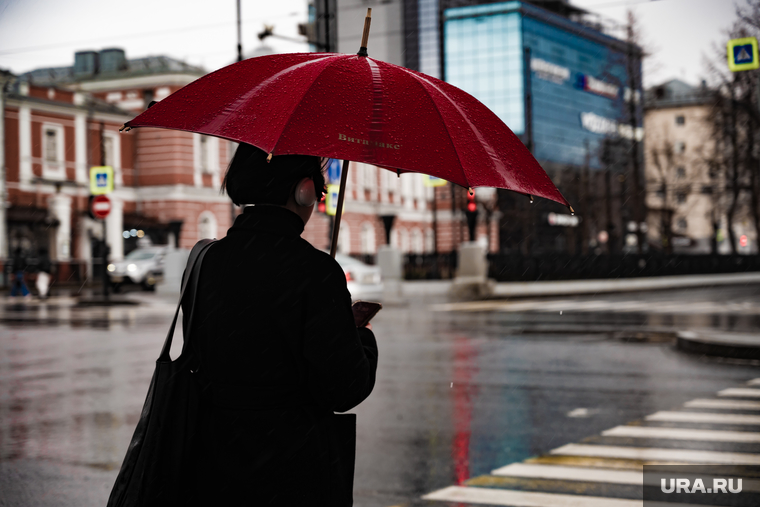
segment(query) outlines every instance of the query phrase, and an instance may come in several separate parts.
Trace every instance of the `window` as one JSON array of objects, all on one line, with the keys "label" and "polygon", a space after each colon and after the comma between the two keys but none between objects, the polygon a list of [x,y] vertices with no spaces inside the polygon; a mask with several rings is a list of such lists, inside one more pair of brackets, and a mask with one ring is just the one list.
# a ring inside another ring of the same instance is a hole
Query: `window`
[{"label": "window", "polygon": [[411,239],[411,251],[416,254],[423,254],[425,249],[424,246],[424,240],[423,235],[421,230],[417,228],[412,230]]},{"label": "window", "polygon": [[679,220],[678,218],[677,225],[678,229],[683,230],[687,229],[687,224],[688,226],[687,220],[684,218],[680,218]]},{"label": "window", "polygon": [[686,202],[687,198],[687,194],[682,192],[678,192],[680,193],[677,193],[676,198],[678,204],[682,204]]},{"label": "window", "polygon": [[712,186],[707,185],[703,185],[701,189],[701,193],[705,195],[710,195],[713,193],[713,189]]},{"label": "window", "polygon": [[45,162],[58,162],[58,151],[57,147],[59,142],[58,140],[57,131],[52,129],[45,129]]},{"label": "window", "polygon": [[374,254],[376,250],[375,235],[374,227],[370,223],[366,222],[362,225],[361,236],[361,240],[362,254]]},{"label": "window", "polygon": [[686,176],[686,172],[685,167],[681,166],[678,166],[676,172],[678,178],[683,178]]},{"label": "window", "polygon": [[675,119],[676,125],[677,125],[681,126],[685,124],[685,117],[682,115],[677,115]]},{"label": "window", "polygon": [[683,154],[685,151],[685,143],[683,142],[677,142],[676,144],[675,142],[674,150],[676,154]]},{"label": "window", "polygon": [[55,124],[44,124],[42,129],[43,145],[43,151],[42,155],[43,161],[43,178],[47,179],[62,180],[66,177],[65,169],[64,140],[64,131],[63,126]]},{"label": "window", "polygon": [[114,139],[109,136],[104,136],[103,143],[104,151],[104,155],[105,165],[113,167],[115,162],[114,151]]},{"label": "window", "polygon": [[198,228],[198,239],[212,239],[217,237],[217,221],[215,216],[212,212],[207,210],[202,212],[199,217]]},{"label": "window", "polygon": [[200,139],[200,168],[203,173],[209,173],[209,160],[208,137],[202,136]]},{"label": "window", "polygon": [[113,167],[114,175],[114,184],[118,187],[123,185],[121,169],[121,155],[119,133],[112,131],[105,131],[103,139],[104,155],[105,165]]}]

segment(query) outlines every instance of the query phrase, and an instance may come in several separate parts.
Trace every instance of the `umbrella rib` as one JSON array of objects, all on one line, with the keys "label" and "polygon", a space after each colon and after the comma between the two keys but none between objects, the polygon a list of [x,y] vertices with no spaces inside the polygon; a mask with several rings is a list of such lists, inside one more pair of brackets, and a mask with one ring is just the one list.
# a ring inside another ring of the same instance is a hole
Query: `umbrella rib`
[{"label": "umbrella rib", "polygon": [[[340,57],[354,57],[354,55],[336,55],[336,58],[330,58],[330,60],[319,72],[315,77],[310,85],[305,90],[301,98],[307,95],[311,87],[328,68],[338,61],[345,59]],[[302,105],[302,101],[300,99],[289,113],[287,121],[285,121],[282,128],[277,136],[277,140],[272,149],[273,154],[281,139],[283,134],[291,121],[296,110]]]},{"label": "umbrella rib", "polygon": [[[300,63],[296,65],[282,70],[276,74],[259,83],[245,94],[225,106],[225,113],[229,113],[238,109],[245,103],[249,101],[260,91],[265,89],[273,83],[277,81],[277,78],[293,71],[297,68],[317,63],[331,57],[326,57],[318,58]],[[216,117],[201,127],[207,130],[215,131],[222,126],[227,114]],[[296,103],[294,110],[298,107]]]},{"label": "umbrella rib", "polygon": [[[458,104],[453,100],[438,86],[434,83],[426,79],[422,76],[403,67],[403,70],[412,76],[419,82],[424,82],[440,93],[455,109],[469,126],[471,131],[480,142],[480,146],[485,150],[493,164],[494,170],[498,167],[496,163],[498,157],[490,143],[485,139],[478,129],[463,112]],[[431,97],[436,110],[443,120],[443,115],[442,115],[435,100]],[[460,161],[460,166],[462,161],[457,150],[457,155]],[[451,136],[447,128],[447,133],[451,139]],[[471,186],[468,180],[468,186]],[[466,180],[466,175],[464,175]]]},{"label": "umbrella rib", "polygon": [[426,95],[432,103],[436,112],[440,118],[449,139],[459,162],[462,177],[469,187],[469,182],[465,173],[461,155],[460,154],[456,144],[449,130],[443,115],[440,110],[436,102],[422,83],[428,81],[421,79],[414,73],[405,68],[403,68],[414,80],[418,85],[422,87]]}]

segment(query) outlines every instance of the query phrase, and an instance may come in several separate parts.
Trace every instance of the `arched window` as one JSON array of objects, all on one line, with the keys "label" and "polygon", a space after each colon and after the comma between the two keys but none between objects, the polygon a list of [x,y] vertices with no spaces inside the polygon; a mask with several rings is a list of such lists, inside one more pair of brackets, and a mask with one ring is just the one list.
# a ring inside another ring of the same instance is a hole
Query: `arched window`
[{"label": "arched window", "polygon": [[376,252],[375,231],[373,226],[370,222],[366,222],[362,224],[361,236],[361,240],[362,254],[373,254]]},{"label": "arched window", "polygon": [[213,239],[217,237],[217,220],[214,214],[210,211],[206,210],[200,214],[198,224],[198,239]]},{"label": "arched window", "polygon": [[434,253],[435,245],[434,233],[433,229],[427,229],[425,232],[425,251],[430,253]]},{"label": "arched window", "polygon": [[410,242],[409,233],[407,229],[400,229],[399,233],[400,241],[400,250],[404,253],[408,253],[410,250]]},{"label": "arched window", "polygon": [[347,223],[342,220],[340,226],[339,236],[338,241],[338,252],[347,255],[351,253],[351,238],[350,229]]},{"label": "arched window", "polygon": [[424,242],[423,235],[420,229],[414,228],[411,235],[411,249],[412,253],[419,254],[424,253]]}]

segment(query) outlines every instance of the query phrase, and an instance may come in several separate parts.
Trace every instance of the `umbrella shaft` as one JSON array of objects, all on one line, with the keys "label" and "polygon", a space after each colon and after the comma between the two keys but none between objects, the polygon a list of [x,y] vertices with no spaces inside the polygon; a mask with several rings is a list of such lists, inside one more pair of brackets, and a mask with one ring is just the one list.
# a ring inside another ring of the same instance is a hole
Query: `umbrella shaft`
[{"label": "umbrella shaft", "polygon": [[349,160],[344,160],[342,169],[338,200],[333,231],[331,249],[331,255],[334,259],[337,251],[337,245],[344,200],[349,164]]}]

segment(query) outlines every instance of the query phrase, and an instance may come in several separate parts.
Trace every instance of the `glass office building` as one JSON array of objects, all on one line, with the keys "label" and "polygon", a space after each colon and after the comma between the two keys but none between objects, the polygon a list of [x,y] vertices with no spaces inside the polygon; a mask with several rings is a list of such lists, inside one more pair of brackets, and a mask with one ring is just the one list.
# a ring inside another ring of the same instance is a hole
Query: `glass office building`
[{"label": "glass office building", "polygon": [[[444,9],[443,15],[443,73],[445,80],[469,92],[491,109],[528,144],[532,144],[535,156],[543,165],[584,166],[587,162],[591,169],[600,168],[600,143],[607,138],[642,138],[640,106],[636,106],[637,129],[631,128],[629,100],[641,93],[630,94],[628,69],[632,69],[639,89],[640,63],[638,48],[631,48],[624,42],[561,16],[522,2],[511,1]],[[636,60],[627,61],[632,50]]]}]

